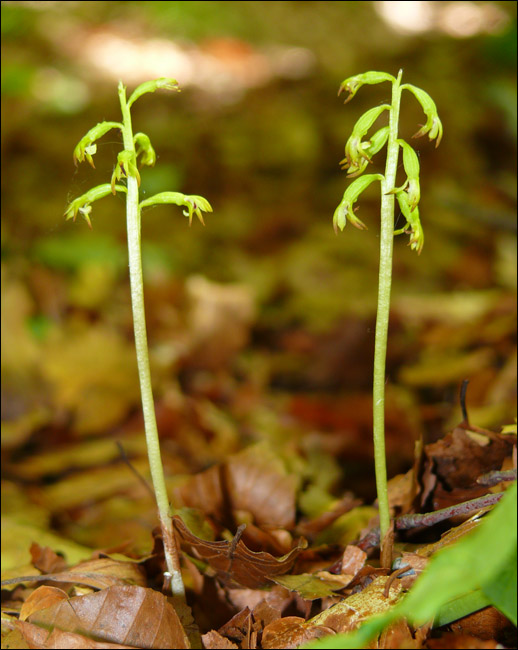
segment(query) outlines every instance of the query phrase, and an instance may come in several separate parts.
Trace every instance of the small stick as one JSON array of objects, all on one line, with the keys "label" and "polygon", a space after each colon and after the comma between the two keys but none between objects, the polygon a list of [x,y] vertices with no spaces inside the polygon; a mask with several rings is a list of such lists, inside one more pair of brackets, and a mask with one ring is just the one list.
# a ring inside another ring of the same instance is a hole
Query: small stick
[{"label": "small stick", "polygon": [[[499,493],[495,494],[490,494],[446,508],[429,513],[404,515],[395,519],[395,530],[409,530],[415,528],[432,526],[442,521],[452,517],[466,514],[480,510],[496,503],[501,499],[504,493]],[[366,551],[379,545],[380,541],[380,528],[377,527],[370,530],[365,537],[360,540],[357,545],[360,549]]]},{"label": "small stick", "polygon": [[499,493],[495,494],[490,494],[429,513],[404,515],[396,518],[395,523],[396,530],[407,530],[423,526],[428,527],[455,516],[464,515],[479,510],[496,503],[501,499],[504,493]]},{"label": "small stick", "polygon": [[490,487],[494,486],[501,482],[508,481],[513,481],[517,479],[517,469],[512,469],[510,470],[504,470],[500,471],[496,470],[492,471],[480,476],[476,481],[479,485]]}]

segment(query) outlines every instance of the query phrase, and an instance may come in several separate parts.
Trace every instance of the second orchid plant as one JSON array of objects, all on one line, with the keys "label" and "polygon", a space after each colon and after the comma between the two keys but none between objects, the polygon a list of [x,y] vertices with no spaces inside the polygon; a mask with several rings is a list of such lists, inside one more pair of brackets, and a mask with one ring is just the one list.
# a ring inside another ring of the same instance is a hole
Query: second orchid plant
[{"label": "second orchid plant", "polygon": [[[398,136],[400,103],[402,91],[407,90],[412,93],[421,105],[427,121],[413,137],[426,135],[438,145],[442,137],[443,129],[435,103],[427,92],[411,84],[401,84],[402,69],[396,77],[384,72],[372,71],[346,78],[339,87],[339,95],[343,90],[349,93],[344,103],[347,103],[363,85],[390,82],[392,86],[391,102],[377,106],[365,112],[357,121],[345,147],[346,156],[341,164],[349,177],[355,179],[347,188],[333,218],[335,231],[344,229],[347,220],[360,229],[366,229],[365,224],[357,217],[353,206],[363,191],[375,181],[379,181],[381,193],[381,214],[380,257],[373,387],[373,433],[376,481],[380,520],[380,535],[382,543],[390,526],[385,449],[385,368],[392,273],[393,239],[395,235],[405,233],[409,235],[411,248],[419,254],[423,248],[424,236],[419,216],[420,186],[420,168],[417,154],[409,144]],[[372,159],[386,145],[387,149],[385,173],[363,174]],[[368,132],[380,116],[388,112],[389,123],[368,137]],[[400,186],[395,186],[400,151],[407,180]],[[394,230],[395,199],[406,222],[402,228]]]}]

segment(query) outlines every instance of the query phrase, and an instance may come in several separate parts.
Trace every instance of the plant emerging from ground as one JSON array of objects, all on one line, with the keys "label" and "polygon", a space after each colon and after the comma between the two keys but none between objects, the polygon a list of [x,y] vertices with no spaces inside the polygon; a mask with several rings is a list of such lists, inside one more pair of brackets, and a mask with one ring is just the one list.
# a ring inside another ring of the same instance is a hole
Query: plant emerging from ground
[{"label": "plant emerging from ground", "polygon": [[[346,157],[341,163],[350,178],[357,177],[347,188],[333,218],[333,228],[343,230],[348,219],[358,229],[366,229],[365,225],[356,215],[353,207],[362,192],[374,181],[379,181],[381,188],[381,223],[379,280],[375,343],[373,390],[373,433],[376,481],[380,519],[380,536],[382,543],[390,526],[385,450],[384,414],[385,398],[385,370],[392,272],[393,242],[394,235],[406,233],[410,236],[410,247],[419,254],[423,248],[424,236],[420,221],[418,204],[420,200],[419,160],[415,151],[408,143],[398,137],[399,114],[402,90],[406,89],[414,95],[421,105],[427,121],[413,137],[419,137],[427,134],[430,140],[436,139],[436,147],[440,142],[443,130],[434,101],[424,90],[410,84],[401,84],[402,69],[396,78],[388,73],[371,71],[344,79],[338,93],[345,91],[349,93],[345,103],[352,99],[361,86],[389,81],[392,85],[391,103],[378,106],[366,111],[357,121],[345,147]],[[363,174],[374,155],[380,151],[385,144],[387,148],[385,174]],[[376,121],[386,110],[389,115],[389,124],[379,129],[371,137],[366,135]],[[406,221],[404,228],[394,230],[395,198]],[[396,178],[400,149],[406,178],[402,186],[396,187]]]},{"label": "plant emerging from ground", "polygon": [[65,212],[66,219],[74,219],[79,213],[91,227],[90,216],[93,202],[111,194],[122,193],[126,195],[127,232],[132,306],[136,351],[146,438],[150,468],[162,532],[167,571],[165,575],[170,579],[172,594],[184,596],[184,588],[180,568],[179,554],[169,514],[169,505],[162,464],[151,383],[144,305],[144,297],[141,255],[141,208],[161,204],[173,204],[184,206],[183,214],[188,217],[190,225],[195,214],[203,224],[202,211],[212,212],[211,204],[201,196],[187,195],[177,192],[166,191],[139,202],[140,175],[137,164],[153,166],[157,157],[148,136],[143,133],[133,134],[130,109],[134,102],[144,94],[154,92],[158,89],[179,90],[176,80],[169,78],[161,78],[138,85],[127,101],[125,85],[119,81],[118,91],[122,115],[122,122],[102,122],[90,129],[73,150],[75,163],[87,160],[94,168],[93,157],[97,149],[96,141],[114,128],[122,133],[123,149],[118,155],[111,182],[94,187],[70,203]]}]

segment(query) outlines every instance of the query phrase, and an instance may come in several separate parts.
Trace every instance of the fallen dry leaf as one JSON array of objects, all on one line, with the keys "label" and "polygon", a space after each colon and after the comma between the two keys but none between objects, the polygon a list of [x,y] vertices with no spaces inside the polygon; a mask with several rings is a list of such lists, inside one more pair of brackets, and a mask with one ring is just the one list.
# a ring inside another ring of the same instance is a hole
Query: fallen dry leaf
[{"label": "fallen dry leaf", "polygon": [[281,461],[267,445],[259,444],[248,448],[230,457],[229,460],[192,477],[186,483],[175,490],[175,498],[183,505],[200,509],[228,527],[233,524],[235,510],[249,512],[257,525],[291,529],[295,522],[295,478],[287,474]]},{"label": "fallen dry leaf", "polygon": [[33,566],[43,573],[53,573],[61,571],[66,568],[67,564],[64,558],[48,547],[41,547],[38,543],[33,542],[30,549],[31,557]]},{"label": "fallen dry leaf", "polygon": [[393,607],[398,600],[402,590],[400,582],[394,582],[387,597],[384,593],[386,584],[389,578],[385,576],[379,576],[359,593],[351,595],[309,620],[306,625],[315,625],[329,627],[337,632],[347,632],[357,628],[362,621],[371,616],[382,613]]},{"label": "fallen dry leaf", "polygon": [[[39,638],[39,642],[51,643],[47,637],[49,627],[55,628],[56,634],[65,633],[72,633],[85,640],[82,646],[78,640],[76,645],[37,646],[42,647],[108,647],[105,642],[119,644],[124,647],[147,648],[189,648],[189,643],[176,612],[163,595],[158,592],[138,586],[116,586],[92,594],[62,600],[47,608],[33,613],[29,618],[30,628],[21,626],[22,634]],[[88,646],[90,640],[105,645]],[[41,632],[34,630],[35,625]]]},{"label": "fallen dry leaf", "polygon": [[132,649],[134,646],[123,645],[104,641],[98,642],[81,634],[66,632],[55,628],[50,631],[37,625],[22,621],[18,621],[16,626],[28,644],[30,648],[59,649],[91,649],[96,650],[109,649]]},{"label": "fallen dry leaf", "polygon": [[385,650],[403,648],[408,649],[418,648],[423,647],[418,644],[414,638],[410,629],[405,619],[400,619],[387,627],[380,635],[378,642],[377,648]]},{"label": "fallen dry leaf", "polygon": [[21,576],[16,579],[10,579],[10,582],[36,582],[49,581],[63,583],[79,584],[96,589],[104,589],[114,586],[121,586],[129,583],[144,586],[146,582],[143,569],[137,563],[120,561],[109,558],[102,558],[83,562],[69,569],[57,573],[31,576]]},{"label": "fallen dry leaf", "polygon": [[297,546],[284,556],[277,558],[265,552],[253,552],[239,539],[237,543],[224,541],[209,542],[201,539],[192,534],[178,516],[173,516],[173,524],[182,541],[190,546],[194,554],[199,558],[207,562],[216,573],[221,581],[226,584],[236,583],[239,585],[253,589],[268,584],[270,577],[286,574],[293,566],[297,557],[306,545],[305,540],[300,539]]},{"label": "fallen dry leaf", "polygon": [[[443,438],[434,443],[426,445],[424,452],[426,457],[434,463],[435,472],[444,486],[450,490],[457,488],[472,488],[478,477],[492,470],[500,469],[505,458],[511,455],[513,446],[516,442],[516,437],[512,435],[504,435],[474,427],[470,427],[469,431],[459,425]],[[477,436],[470,435],[472,429],[476,429]]]},{"label": "fallen dry leaf", "polygon": [[287,648],[295,648],[333,633],[331,629],[317,625],[308,627],[304,618],[290,616],[277,620],[265,627],[262,637],[262,648],[266,649]]},{"label": "fallen dry leaf", "polygon": [[28,597],[24,602],[20,610],[19,619],[23,621],[27,620],[31,615],[40,610],[48,608],[64,600],[68,600],[69,596],[65,591],[56,587],[43,585],[39,587],[33,592]]},{"label": "fallen dry leaf", "polygon": [[488,641],[501,638],[504,631],[512,626],[506,617],[493,607],[487,607],[483,609],[457,620],[450,624],[451,631],[456,632],[462,635],[471,635],[483,640]]},{"label": "fallen dry leaf", "polygon": [[215,650],[238,649],[239,646],[220,634],[220,633],[214,630],[212,630],[203,635],[202,634],[203,647],[209,650]]},{"label": "fallen dry leaf", "polygon": [[355,577],[364,566],[367,556],[366,552],[354,545],[347,545],[342,556],[341,571],[341,575],[345,575]]},{"label": "fallen dry leaf", "polygon": [[281,613],[280,609],[271,605],[265,600],[263,600],[253,608],[252,614],[254,621],[254,627],[262,630],[267,625],[281,617]]},{"label": "fallen dry leaf", "polygon": [[219,634],[240,644],[245,640],[249,640],[252,622],[251,619],[251,612],[248,606],[245,606],[236,614],[222,626],[218,630]]}]

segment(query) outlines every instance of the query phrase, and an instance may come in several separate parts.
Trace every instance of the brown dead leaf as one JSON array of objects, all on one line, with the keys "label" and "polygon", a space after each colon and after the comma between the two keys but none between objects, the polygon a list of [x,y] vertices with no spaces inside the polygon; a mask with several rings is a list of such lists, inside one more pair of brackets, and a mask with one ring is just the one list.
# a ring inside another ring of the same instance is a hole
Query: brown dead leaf
[{"label": "brown dead leaf", "polygon": [[239,511],[249,512],[258,526],[272,526],[278,528],[293,528],[295,520],[295,477],[287,475],[282,462],[266,444],[259,444],[248,448],[232,456],[225,463],[211,468],[190,478],[187,483],[175,489],[176,499],[183,505],[200,509],[228,527],[234,523],[234,512]]},{"label": "brown dead leaf", "polygon": [[291,616],[279,619],[271,623],[265,627],[262,637],[262,648],[267,649],[295,648],[333,633],[331,629],[320,626],[315,626],[307,627],[305,619],[298,617]]},{"label": "brown dead leaf", "polygon": [[381,634],[379,638],[377,647],[381,650],[396,649],[402,648],[409,649],[420,648],[422,646],[416,642],[408,625],[405,619],[401,619],[388,626]]},{"label": "brown dead leaf", "polygon": [[32,614],[29,622],[43,631],[45,640],[48,633],[45,628],[53,627],[62,632],[73,633],[84,639],[85,645],[65,645],[45,647],[92,647],[87,645],[89,639],[106,644],[93,647],[108,647],[105,642],[120,644],[125,647],[148,648],[189,648],[189,643],[175,610],[159,592],[137,586],[115,586],[90,595],[74,597]]},{"label": "brown dead leaf", "polygon": [[66,568],[67,564],[64,558],[48,547],[40,547],[38,543],[33,542],[31,545],[30,550],[33,566],[43,573],[53,573],[61,571]]},{"label": "brown dead leaf", "polygon": [[252,614],[254,621],[254,628],[261,630],[267,625],[281,617],[281,613],[280,609],[269,604],[265,599],[253,608]]},{"label": "brown dead leaf", "polygon": [[128,583],[144,586],[146,582],[142,568],[134,562],[125,562],[114,560],[110,558],[102,558],[83,562],[69,569],[58,573],[34,576],[21,576],[17,581],[22,582],[35,581],[33,582],[50,581],[64,583],[79,584],[97,589],[104,589],[117,585],[121,586]]},{"label": "brown dead leaf", "polygon": [[345,575],[355,577],[364,566],[367,555],[363,550],[354,545],[348,545],[345,549],[342,558],[341,571],[341,575]]},{"label": "brown dead leaf", "polygon": [[450,624],[450,629],[454,632],[465,635],[471,635],[483,640],[488,641],[492,639],[501,639],[503,631],[512,626],[505,616],[493,607],[487,607],[483,609],[457,620]]},{"label": "brown dead leaf", "polygon": [[68,600],[69,596],[65,591],[56,587],[43,585],[30,594],[21,607],[19,618],[23,621],[27,620],[31,615],[38,611],[52,606],[63,600]]},{"label": "brown dead leaf", "polygon": [[55,628],[50,632],[46,629],[30,623],[22,621],[18,621],[17,626],[23,637],[29,645],[30,648],[57,649],[90,649],[94,650],[111,649],[132,649],[134,646],[123,645],[104,641],[98,642],[80,634],[63,631]]},{"label": "brown dead leaf", "polygon": [[67,572],[72,578],[76,575],[81,576],[81,579],[85,584],[87,579],[102,579],[106,581],[104,586],[114,586],[122,583],[126,583],[145,586],[146,582],[143,570],[136,562],[115,560],[111,558],[102,558],[95,560],[90,560],[79,564],[72,568]]},{"label": "brown dead leaf", "polygon": [[250,634],[252,624],[250,608],[246,606],[236,614],[222,626],[221,626],[218,631],[222,636],[234,640],[237,644],[242,644],[243,640],[248,639]]},{"label": "brown dead leaf", "polygon": [[254,609],[264,602],[281,613],[285,611],[290,605],[293,606],[296,599],[295,594],[287,589],[274,583],[267,591],[260,589],[253,589],[241,588],[237,589],[225,588],[225,598],[235,607],[242,609],[246,607]]},{"label": "brown dead leaf", "polygon": [[[470,488],[475,484],[478,477],[492,470],[500,469],[505,458],[511,455],[513,445],[516,441],[516,437],[512,435],[504,435],[481,429],[473,426],[469,426],[470,434],[463,426],[458,426],[453,431],[437,442],[425,446],[425,456],[434,463],[435,472],[444,486],[450,490],[457,488]],[[476,433],[477,437],[473,437],[472,433]]]},{"label": "brown dead leaf", "polygon": [[297,546],[281,558],[277,558],[263,551],[259,552],[253,552],[239,539],[238,543],[223,541],[209,542],[201,539],[192,534],[178,516],[173,516],[173,524],[182,541],[190,546],[194,554],[208,563],[212,569],[216,571],[219,579],[226,584],[235,583],[252,589],[268,584],[270,577],[282,575],[288,572],[293,566],[297,557],[306,545],[305,540],[300,539]]},{"label": "brown dead leaf", "polygon": [[201,647],[201,637],[199,628],[193,616],[192,610],[185,600],[182,596],[168,596],[168,601],[173,607],[179,619],[183,629],[189,641],[190,647],[195,648]]},{"label": "brown dead leaf", "polygon": [[385,576],[379,576],[360,592],[346,598],[309,620],[306,625],[313,625],[329,627],[338,633],[351,631],[357,628],[363,620],[376,614],[381,614],[394,606],[399,598],[402,589],[399,580],[393,584],[387,597],[384,593],[386,584],[389,578]]},{"label": "brown dead leaf", "polygon": [[202,634],[203,647],[209,650],[217,650],[238,649],[239,646],[220,634],[220,633],[214,630],[212,630],[203,635]]}]

